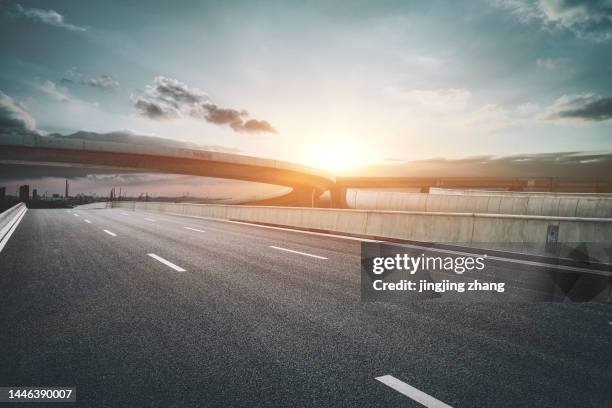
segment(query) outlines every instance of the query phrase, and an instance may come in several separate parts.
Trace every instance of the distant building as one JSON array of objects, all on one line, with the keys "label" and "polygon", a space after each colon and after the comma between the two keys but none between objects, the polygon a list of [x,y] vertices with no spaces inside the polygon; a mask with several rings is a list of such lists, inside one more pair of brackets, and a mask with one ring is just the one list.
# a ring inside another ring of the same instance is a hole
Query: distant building
[{"label": "distant building", "polygon": [[37,189],[33,189],[32,195],[32,199],[35,200],[39,199],[38,198],[38,196]]},{"label": "distant building", "polygon": [[29,201],[29,185],[23,185],[19,187],[19,199],[21,202],[25,202]]}]

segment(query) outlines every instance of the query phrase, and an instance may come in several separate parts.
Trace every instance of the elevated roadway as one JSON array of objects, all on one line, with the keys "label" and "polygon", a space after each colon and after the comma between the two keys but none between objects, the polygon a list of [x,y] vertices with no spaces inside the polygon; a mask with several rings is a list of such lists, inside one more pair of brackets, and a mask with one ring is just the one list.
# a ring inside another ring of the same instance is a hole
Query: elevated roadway
[{"label": "elevated roadway", "polygon": [[460,189],[490,189],[512,191],[592,193],[612,193],[612,176],[596,178],[573,177],[336,177],[332,193],[332,207],[339,208],[347,208],[347,189],[408,189],[425,193],[435,189],[442,189],[446,191]]},{"label": "elevated roadway", "polygon": [[[321,193],[330,189],[334,184],[334,177],[320,170],[290,162],[196,149],[153,145],[136,145],[124,143],[104,142],[56,137],[43,137],[35,135],[0,135],[0,162],[20,162],[50,165],[67,165],[83,167],[93,167],[179,174],[249,181],[291,187],[293,192],[277,201],[286,205],[313,206],[315,200]],[[275,199],[265,200],[265,204],[274,204]]]}]

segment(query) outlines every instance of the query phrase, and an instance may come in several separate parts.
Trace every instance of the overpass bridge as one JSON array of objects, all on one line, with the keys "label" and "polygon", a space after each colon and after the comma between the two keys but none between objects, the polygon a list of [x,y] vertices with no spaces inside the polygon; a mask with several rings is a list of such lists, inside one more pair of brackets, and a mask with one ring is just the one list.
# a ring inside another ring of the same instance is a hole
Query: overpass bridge
[{"label": "overpass bridge", "polygon": [[[293,190],[285,196],[265,199],[250,203],[264,205],[284,205],[309,207],[320,206],[338,208],[347,208],[347,189],[409,188],[428,193],[431,187],[479,189],[486,188],[504,189],[512,191],[585,192],[601,193],[612,192],[612,179],[531,177],[335,177],[318,169],[289,162],[192,148],[96,141],[49,136],[27,135],[0,135],[0,162],[35,163],[39,165],[93,167],[120,170],[156,172],[241,180],[289,187]],[[329,202],[320,201],[321,193],[330,191]]]},{"label": "overpass bridge", "polygon": [[64,165],[92,168],[106,168],[120,170],[156,172],[249,181],[291,187],[292,191],[287,196],[264,200],[261,204],[281,204],[301,206],[314,206],[315,199],[323,192],[331,189],[334,184],[334,177],[320,170],[290,162],[189,148],[109,142],[105,142],[57,137],[43,137],[36,135],[0,135],[0,161],[5,162],[33,163],[53,166]]}]

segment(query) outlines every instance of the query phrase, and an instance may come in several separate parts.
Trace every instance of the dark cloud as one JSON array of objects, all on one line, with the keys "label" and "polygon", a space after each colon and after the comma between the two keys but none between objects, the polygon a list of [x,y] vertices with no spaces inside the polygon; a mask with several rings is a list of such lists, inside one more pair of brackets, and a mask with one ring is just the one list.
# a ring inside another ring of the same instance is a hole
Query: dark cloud
[{"label": "dark cloud", "polygon": [[119,89],[120,83],[109,75],[104,75],[104,74],[97,77],[84,81],[85,84],[91,87],[103,90],[109,91],[113,91]]},{"label": "dark cloud", "polygon": [[528,0],[494,0],[494,2],[509,10],[524,22],[539,21],[546,27],[570,30],[580,37],[603,41],[612,39],[612,1],[608,0],[540,0],[536,1]]},{"label": "dark cloud", "polygon": [[208,95],[204,92],[196,88],[189,89],[186,85],[175,79],[167,78],[160,76],[154,79],[154,87],[147,86],[147,91],[149,91],[152,96],[171,104],[178,108],[179,104],[196,105],[200,103],[208,101]]},{"label": "dark cloud", "polygon": [[263,120],[259,121],[260,120],[251,119],[243,123],[235,122],[230,125],[235,131],[242,132],[259,132],[278,133],[267,121]]},{"label": "dark cloud", "polygon": [[208,122],[221,125],[224,124],[229,124],[233,129],[235,125],[236,126],[242,126],[242,117],[249,115],[246,111],[240,111],[232,109],[222,109],[213,104],[205,104],[204,107],[207,112],[205,118]]},{"label": "dark cloud", "polygon": [[603,121],[612,119],[612,97],[603,97],[591,94],[585,94],[581,95],[565,95],[556,100],[546,111],[542,117],[545,120],[571,120],[583,122],[592,122]]},{"label": "dark cloud", "polygon": [[135,102],[135,106],[138,110],[140,114],[147,117],[151,119],[166,119],[172,116],[169,112],[165,111],[160,105],[154,102],[141,99],[139,99]]},{"label": "dark cloud", "polygon": [[0,91],[0,134],[6,134],[10,135],[15,134],[39,134],[34,118],[9,96]]},{"label": "dark cloud", "polygon": [[63,135],[58,133],[48,134],[37,129],[35,120],[27,111],[9,96],[0,91],[0,145],[2,141],[2,136],[21,135],[26,134],[35,135],[39,138],[59,138],[85,140],[105,142],[124,143],[132,145],[151,145],[175,147],[200,149],[218,152],[233,153],[240,153],[240,149],[226,148],[221,146],[209,145],[201,145],[148,135],[142,135],[129,130],[123,130],[105,133],[101,133],[88,131],[80,131],[67,135]]},{"label": "dark cloud", "polygon": [[64,20],[64,16],[54,10],[46,10],[35,8],[26,8],[19,4],[18,3],[15,7],[14,15],[23,18],[40,23],[66,29],[72,31],[85,31],[89,28],[66,23]]},{"label": "dark cloud", "polygon": [[275,129],[265,120],[247,119],[249,114],[244,110],[221,108],[211,102],[207,94],[196,88],[190,88],[185,84],[175,79],[158,76],[154,80],[152,85],[148,85],[140,95],[134,97],[134,105],[140,114],[151,119],[157,120],[183,118],[188,117],[206,121],[218,125],[228,125],[237,132],[244,132],[255,133],[259,132],[276,133]]}]

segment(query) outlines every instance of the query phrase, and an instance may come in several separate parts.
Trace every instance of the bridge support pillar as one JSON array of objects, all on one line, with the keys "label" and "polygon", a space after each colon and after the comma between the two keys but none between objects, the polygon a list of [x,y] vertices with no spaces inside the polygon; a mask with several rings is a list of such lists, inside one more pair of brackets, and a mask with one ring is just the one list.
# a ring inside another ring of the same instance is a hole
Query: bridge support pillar
[{"label": "bridge support pillar", "polygon": [[345,208],[349,208],[346,199],[347,189],[343,187],[333,187],[330,189],[331,207],[334,208],[339,208],[341,209]]},{"label": "bridge support pillar", "polygon": [[243,203],[245,204],[254,205],[277,206],[313,207],[314,207],[318,197],[319,190],[307,187],[293,187],[293,191],[286,195],[273,198]]}]

